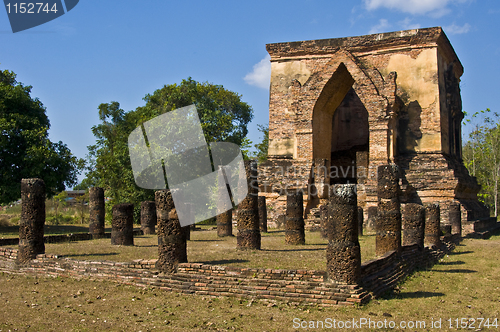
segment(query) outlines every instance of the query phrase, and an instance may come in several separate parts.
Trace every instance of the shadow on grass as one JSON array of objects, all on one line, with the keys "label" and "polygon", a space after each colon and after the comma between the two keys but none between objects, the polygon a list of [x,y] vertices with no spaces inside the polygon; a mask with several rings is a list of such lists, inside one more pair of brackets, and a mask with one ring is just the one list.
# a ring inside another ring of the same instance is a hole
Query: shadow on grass
[{"label": "shadow on grass", "polygon": [[455,251],[448,253],[448,255],[456,255],[469,254],[474,253],[474,251],[466,250],[468,251],[457,252],[453,252]]},{"label": "shadow on grass", "polygon": [[202,239],[190,239],[192,240],[188,240],[188,242],[216,242],[225,241],[222,239],[204,239],[206,240]]},{"label": "shadow on grass", "polygon": [[119,254],[115,252],[112,252],[108,253],[101,253],[83,254],[70,254],[62,255],[62,257],[80,257],[97,256],[112,256],[117,255]]},{"label": "shadow on grass", "polygon": [[449,269],[447,270],[431,270],[432,272],[436,272],[453,273],[477,273],[477,271],[476,270],[464,269]]},{"label": "shadow on grass", "polygon": [[207,264],[214,265],[223,265],[237,263],[246,263],[250,262],[248,260],[240,259],[231,259],[227,260],[218,260],[208,261],[204,261],[194,262],[197,263]]},{"label": "shadow on grass", "polygon": [[402,292],[396,295],[395,297],[402,299],[408,299],[427,298],[443,296],[446,294],[439,292],[434,292],[420,291],[416,291],[414,292]]},{"label": "shadow on grass", "polygon": [[[306,248],[301,249],[297,248],[298,249],[262,249],[259,251],[280,252],[291,252],[310,251],[323,251],[326,249],[322,248],[318,248],[304,249]],[[322,244],[318,244],[316,245],[320,245]],[[323,244],[322,246],[324,246]]]},{"label": "shadow on grass", "polygon": [[455,261],[453,262],[439,262],[438,265],[462,265],[466,263],[462,261]]}]

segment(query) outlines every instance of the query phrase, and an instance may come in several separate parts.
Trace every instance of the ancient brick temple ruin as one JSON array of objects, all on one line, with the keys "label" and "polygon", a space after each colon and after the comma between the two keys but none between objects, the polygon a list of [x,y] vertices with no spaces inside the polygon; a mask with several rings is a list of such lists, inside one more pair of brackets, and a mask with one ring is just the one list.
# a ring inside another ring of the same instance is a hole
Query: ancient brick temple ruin
[{"label": "ancient brick temple ruin", "polygon": [[395,162],[401,171],[401,203],[439,203],[441,207],[441,221],[448,223],[448,206],[453,202],[461,204],[462,220],[473,220],[488,216],[488,211],[477,201],[478,184],[463,165],[461,151],[461,123],[463,116],[459,84],[463,68],[447,37],[440,27],[354,37],[268,44],[267,50],[271,57],[271,79],[269,113],[269,142],[268,161],[259,166],[260,195],[264,195],[272,208],[268,211],[270,220],[279,220],[285,213],[287,191],[304,190],[305,215],[320,211],[317,207],[326,203],[330,185],[342,183],[357,183],[358,205],[364,209],[365,223],[370,221],[377,204],[377,166]]}]

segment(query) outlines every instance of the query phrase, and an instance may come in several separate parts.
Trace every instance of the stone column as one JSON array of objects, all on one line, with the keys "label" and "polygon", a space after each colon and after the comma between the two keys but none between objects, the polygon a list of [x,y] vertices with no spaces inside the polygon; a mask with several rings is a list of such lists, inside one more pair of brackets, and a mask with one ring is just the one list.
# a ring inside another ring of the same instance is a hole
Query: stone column
[{"label": "stone column", "polygon": [[367,210],[367,223],[366,228],[369,229],[374,230],[377,218],[378,213],[377,212],[377,207],[375,206],[369,206]]},{"label": "stone column", "polygon": [[305,237],[303,213],[303,195],[301,191],[296,193],[289,193],[287,196],[286,219],[285,230],[285,243],[294,245],[305,244]]},{"label": "stone column", "polygon": [[113,245],[134,245],[133,236],[133,216],[134,208],[133,204],[125,203],[121,204],[113,205],[112,212],[112,220],[111,243]]},{"label": "stone column", "polygon": [[358,228],[357,205],[356,185],[351,184],[345,185],[335,185],[330,192],[330,203],[328,207],[328,211],[329,217],[327,222],[328,238],[329,241],[326,252],[328,278],[333,281],[351,284],[358,284],[361,280],[361,260],[360,247],[358,239]]},{"label": "stone column", "polygon": [[99,187],[93,187],[89,189],[89,233],[95,238],[100,238],[104,237],[105,233],[105,204],[104,189]]},{"label": "stone column", "polygon": [[407,203],[404,208],[403,219],[402,221],[403,225],[403,244],[404,246],[417,244],[421,250],[424,248],[424,240],[425,210],[423,206],[419,204],[411,203]]},{"label": "stone column", "polygon": [[161,190],[155,192],[155,201],[157,213],[158,250],[159,256],[156,266],[161,272],[168,273],[175,273],[177,264],[187,262],[187,246],[184,232],[177,217],[171,193],[169,190]]},{"label": "stone column", "polygon": [[424,244],[427,246],[441,246],[440,235],[440,205],[433,203],[429,203],[425,205],[425,231]]},{"label": "stone column", "polygon": [[387,252],[395,250],[399,252],[401,249],[401,216],[399,196],[399,184],[398,167],[394,164],[385,165],[379,166],[377,170],[377,190],[378,198],[377,217],[375,226],[376,234],[376,256],[382,256]]},{"label": "stone column", "polygon": [[451,203],[449,209],[449,218],[451,225],[452,229],[451,234],[453,235],[458,234],[461,238],[462,234],[461,211],[461,207],[460,204],[456,203]]},{"label": "stone column", "polygon": [[238,230],[237,239],[237,249],[256,249],[260,250],[261,246],[261,238],[259,222],[258,205],[258,194],[257,171],[257,162],[253,161],[245,161],[245,170],[247,179],[248,193],[245,199],[239,204],[237,212],[237,226]]},{"label": "stone column", "polygon": [[263,232],[267,233],[268,232],[267,225],[267,214],[266,197],[264,196],[259,196],[258,199],[258,206],[259,218],[260,232]]},{"label": "stone column", "polygon": [[320,208],[320,234],[322,238],[327,238],[328,236],[327,228],[328,216],[328,206],[326,205],[321,205]]},{"label": "stone column", "polygon": [[233,210],[229,210],[221,214],[217,215],[216,219],[217,221],[217,234],[219,237],[232,236],[233,236],[232,231],[232,214]]},{"label": "stone column", "polygon": [[21,197],[22,203],[21,217],[19,223],[19,240],[18,263],[24,263],[35,258],[37,254],[41,254],[45,253],[44,239],[45,209],[45,185],[43,179],[34,178],[21,180]]},{"label": "stone column", "polygon": [[363,234],[363,225],[364,221],[363,208],[361,207],[359,207],[357,208],[358,212],[358,236],[362,236]]},{"label": "stone column", "polygon": [[190,225],[182,227],[186,241],[190,240],[191,226],[192,225]]},{"label": "stone column", "polygon": [[141,230],[142,230],[144,234],[155,234],[155,226],[157,221],[156,210],[155,202],[153,201],[143,201],[145,202],[141,202]]}]

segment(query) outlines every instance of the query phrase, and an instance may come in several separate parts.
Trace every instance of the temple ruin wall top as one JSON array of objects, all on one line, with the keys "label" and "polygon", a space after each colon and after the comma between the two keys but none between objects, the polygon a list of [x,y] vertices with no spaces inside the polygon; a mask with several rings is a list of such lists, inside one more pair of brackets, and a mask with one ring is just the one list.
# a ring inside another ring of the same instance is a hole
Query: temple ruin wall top
[{"label": "temple ruin wall top", "polygon": [[271,61],[278,61],[290,58],[318,56],[325,56],[333,54],[342,49],[344,49],[358,56],[389,52],[398,52],[404,49],[414,48],[437,47],[442,55],[450,62],[456,62],[456,69],[459,78],[463,73],[463,67],[446,35],[441,27],[434,27],[430,28],[417,29],[350,37],[326,39],[266,44],[266,48],[271,57]]}]

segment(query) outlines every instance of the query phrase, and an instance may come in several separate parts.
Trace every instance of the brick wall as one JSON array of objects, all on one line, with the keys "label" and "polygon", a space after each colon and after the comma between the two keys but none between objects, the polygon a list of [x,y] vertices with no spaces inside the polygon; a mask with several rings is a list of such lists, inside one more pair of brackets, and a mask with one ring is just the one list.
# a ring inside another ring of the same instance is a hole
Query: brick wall
[{"label": "brick wall", "polygon": [[377,296],[393,288],[417,267],[435,262],[437,258],[442,257],[446,251],[452,249],[452,245],[448,244],[439,250],[427,248],[422,253],[413,246],[403,247],[401,258],[393,251],[380,258],[362,264],[362,285],[352,285],[329,282],[325,271],[302,270],[261,269],[219,266],[197,263],[180,263],[175,274],[161,274],[155,269],[156,260],[136,260],[131,262],[85,261],[43,254],[23,266],[16,266],[17,249],[0,248],[0,271],[11,273],[28,273],[54,276],[80,278],[85,277],[108,280],[143,287],[157,287],[163,290],[189,294],[213,296],[228,296],[241,298],[262,299],[302,303],[313,303],[324,306],[364,304],[373,296]]}]

